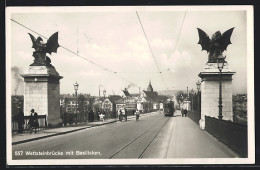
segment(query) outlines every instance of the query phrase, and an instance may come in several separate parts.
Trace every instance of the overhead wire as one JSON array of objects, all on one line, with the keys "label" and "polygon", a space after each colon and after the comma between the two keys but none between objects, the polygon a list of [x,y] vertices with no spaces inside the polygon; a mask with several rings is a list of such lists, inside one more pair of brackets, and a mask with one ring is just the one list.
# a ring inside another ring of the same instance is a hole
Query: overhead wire
[{"label": "overhead wire", "polygon": [[[176,50],[179,40],[183,26],[184,22],[187,12],[187,10],[186,10],[183,17],[181,25],[180,30],[178,34],[176,42],[174,48],[173,53],[173,55]],[[168,72],[168,74],[170,78],[172,85],[173,85],[172,75],[171,77],[170,72]],[[167,70],[170,71],[170,68]]]},{"label": "overhead wire", "polygon": [[[77,52],[75,52],[71,50],[64,46],[60,45],[59,45],[60,47],[73,54],[83,59],[100,68],[108,72],[113,73],[113,75],[117,76],[118,77],[124,81],[130,83],[135,84],[137,83],[134,83],[128,80],[117,74],[118,72],[115,71],[102,66],[103,65],[100,65],[94,62],[93,61],[86,58],[78,54],[78,49]],[[43,38],[48,39],[47,37],[41,34],[26,26],[13,19],[10,20],[12,21],[19,25],[23,27],[40,36]],[[139,87],[141,86],[136,85]]]},{"label": "overhead wire", "polygon": [[[101,68],[102,69],[106,71],[109,71],[116,74],[117,73],[161,73],[159,72],[120,72],[112,70],[102,66],[102,65],[96,63],[91,60],[87,59],[87,58],[82,56],[78,54],[79,52],[78,48],[77,51],[78,52],[75,52],[71,50],[64,46],[60,45],[60,47],[77,56],[80,57],[85,60],[91,63],[96,66]],[[46,39],[48,39],[47,37],[39,33],[24,25],[13,19],[10,20],[25,28],[38,35]],[[165,71],[161,71],[164,72],[168,70],[163,70]]]},{"label": "overhead wire", "polygon": [[148,46],[151,52],[153,58],[156,64],[158,70],[160,74],[164,84],[167,90],[168,90],[168,88],[164,79],[164,78],[161,73],[162,73],[160,69],[157,61],[156,60],[155,56],[151,47],[148,39],[143,26],[141,20],[137,11],[136,12],[137,16],[143,32],[145,37],[148,44]]},{"label": "overhead wire", "polygon": [[[80,55],[77,48],[77,52],[75,52],[64,46],[60,45],[60,47],[73,54],[83,59],[100,68],[105,71],[112,73],[120,78],[125,81],[129,83],[131,83],[136,84],[124,78],[118,74],[116,73],[125,73],[134,74],[139,73],[137,74],[155,73],[160,74],[165,86],[167,89],[168,91],[168,88],[166,84],[163,75],[162,77],[162,73],[167,72],[171,69],[169,67],[168,69],[161,71],[159,67],[159,66],[152,49],[151,47],[148,39],[143,26],[140,18],[137,11],[136,12],[137,16],[141,26],[147,42],[153,58],[156,64],[156,66],[158,70],[158,72],[118,72],[107,68],[101,65],[96,63],[89,59]],[[42,37],[46,39],[48,39],[47,37],[39,33],[28,27],[13,19],[10,20],[21,26]],[[186,11],[184,16],[183,19],[182,23],[181,28],[182,29],[184,19],[187,11]],[[180,36],[181,30],[180,31],[177,40],[178,43],[178,41]],[[176,42],[176,44],[174,50],[175,51],[177,44]],[[78,34],[78,29],[77,32]]]}]

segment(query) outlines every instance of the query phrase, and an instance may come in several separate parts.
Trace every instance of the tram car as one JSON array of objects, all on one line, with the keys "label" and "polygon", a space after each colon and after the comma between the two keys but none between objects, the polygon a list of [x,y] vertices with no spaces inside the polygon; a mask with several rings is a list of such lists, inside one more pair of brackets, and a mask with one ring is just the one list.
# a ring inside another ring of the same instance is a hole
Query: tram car
[{"label": "tram car", "polygon": [[174,114],[175,109],[174,108],[174,102],[172,101],[168,101],[164,103],[164,115],[167,116],[173,116]]}]

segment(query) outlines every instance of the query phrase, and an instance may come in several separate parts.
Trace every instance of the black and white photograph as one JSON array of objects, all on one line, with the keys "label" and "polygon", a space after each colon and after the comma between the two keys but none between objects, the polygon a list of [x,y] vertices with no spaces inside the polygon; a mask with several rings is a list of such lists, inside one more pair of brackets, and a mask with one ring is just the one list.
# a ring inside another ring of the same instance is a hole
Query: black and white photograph
[{"label": "black and white photograph", "polygon": [[6,141],[7,165],[138,165],[251,164],[255,164],[255,130],[254,91],[254,39],[253,6],[239,5],[227,6],[213,6],[84,6],[6,7],[6,16]]}]

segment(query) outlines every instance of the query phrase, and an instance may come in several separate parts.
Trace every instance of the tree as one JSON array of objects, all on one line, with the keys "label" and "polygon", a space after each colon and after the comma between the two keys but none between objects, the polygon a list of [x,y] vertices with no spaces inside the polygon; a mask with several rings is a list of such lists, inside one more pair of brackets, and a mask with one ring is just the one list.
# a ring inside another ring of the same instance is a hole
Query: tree
[{"label": "tree", "polygon": [[179,109],[180,108],[180,104],[184,101],[185,98],[186,100],[187,94],[182,91],[178,91],[176,94],[176,99],[179,105]]},{"label": "tree", "polygon": [[87,110],[85,104],[86,99],[84,95],[80,94],[78,97],[78,109],[79,113],[78,118],[80,122],[84,121],[86,119],[86,115],[85,113]]}]

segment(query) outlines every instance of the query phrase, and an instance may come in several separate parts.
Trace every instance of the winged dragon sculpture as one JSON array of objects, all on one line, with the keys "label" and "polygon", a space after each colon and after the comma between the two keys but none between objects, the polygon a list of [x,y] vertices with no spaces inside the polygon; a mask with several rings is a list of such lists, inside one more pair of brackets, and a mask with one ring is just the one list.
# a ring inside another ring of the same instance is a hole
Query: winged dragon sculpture
[{"label": "winged dragon sculpture", "polygon": [[204,31],[199,28],[198,27],[199,40],[198,45],[199,43],[202,47],[202,50],[206,50],[209,53],[208,58],[208,63],[216,63],[219,56],[222,55],[223,51],[226,50],[228,45],[231,44],[230,38],[232,34],[234,27],[230,29],[226,31],[225,31],[222,35],[220,31],[218,31],[212,35],[211,40],[209,37]]},{"label": "winged dragon sculpture", "polygon": [[50,36],[50,37],[47,41],[47,43],[44,43],[41,37],[39,37],[36,39],[32,34],[28,33],[29,34],[32,41],[32,48],[36,49],[35,50],[33,53],[34,61],[30,66],[49,66],[54,67],[49,63],[51,63],[51,59],[47,56],[46,57],[46,53],[48,53],[51,55],[52,51],[53,52],[57,53],[57,49],[60,45],[58,43],[58,32],[57,32]]}]

